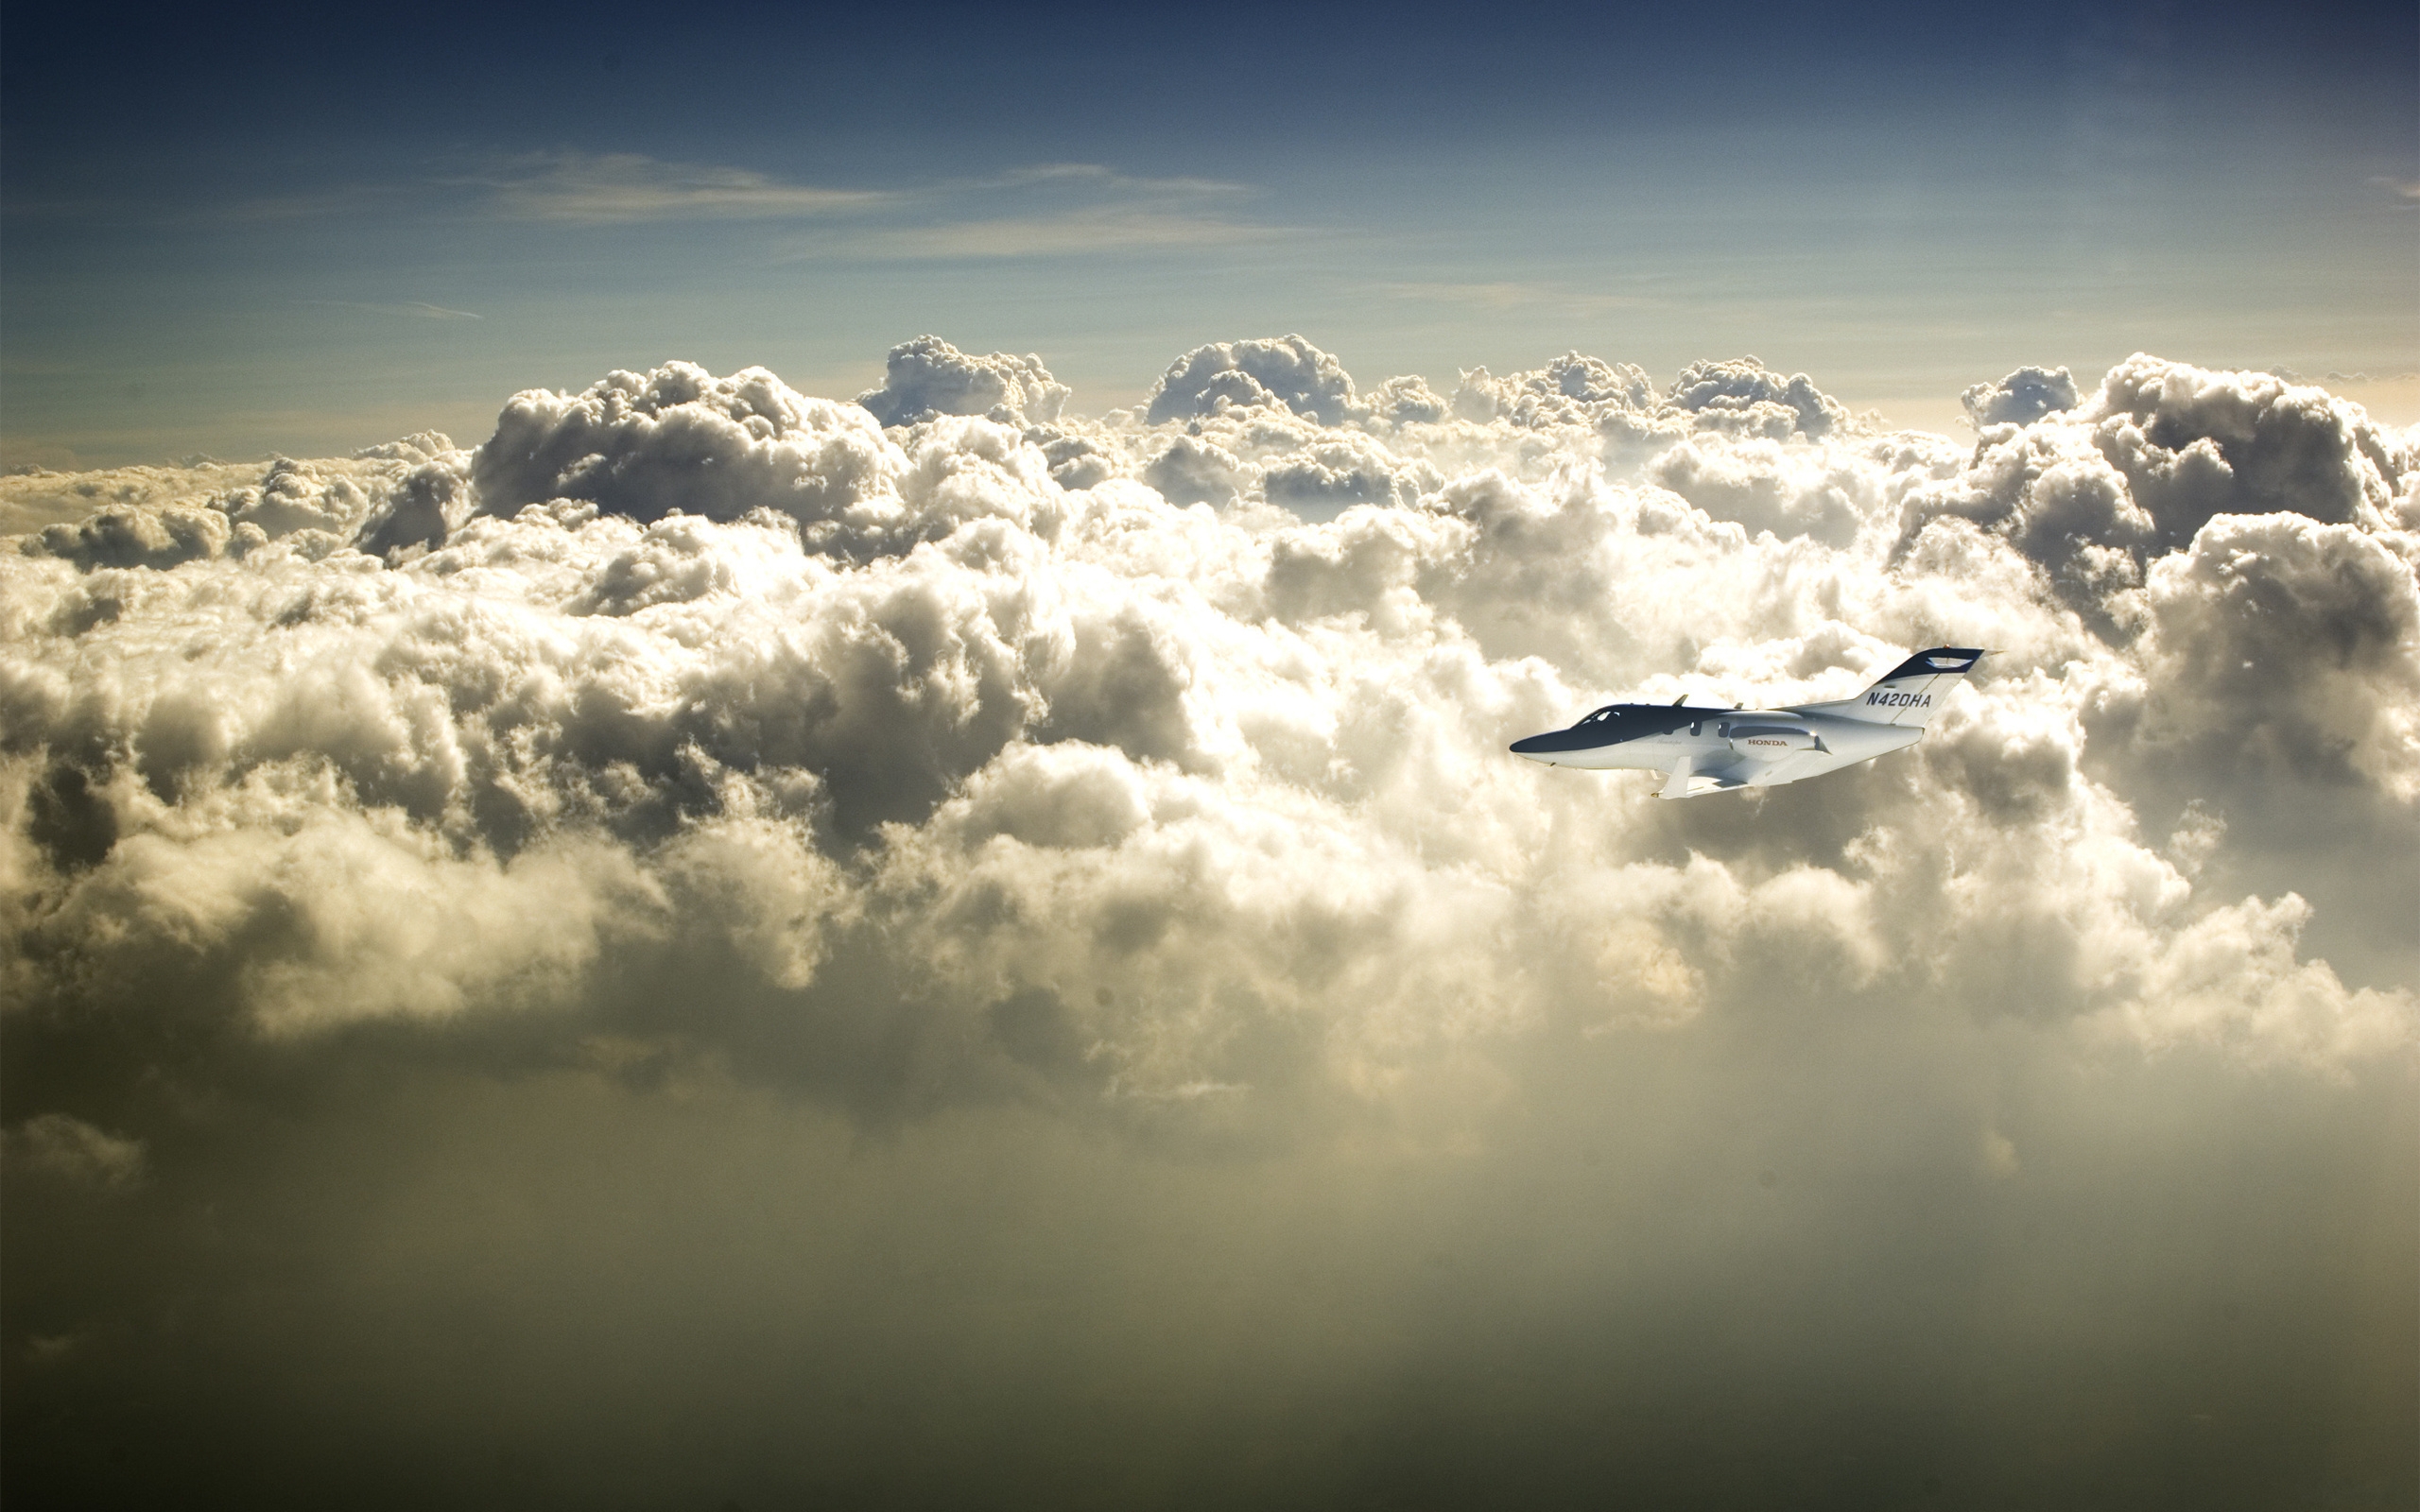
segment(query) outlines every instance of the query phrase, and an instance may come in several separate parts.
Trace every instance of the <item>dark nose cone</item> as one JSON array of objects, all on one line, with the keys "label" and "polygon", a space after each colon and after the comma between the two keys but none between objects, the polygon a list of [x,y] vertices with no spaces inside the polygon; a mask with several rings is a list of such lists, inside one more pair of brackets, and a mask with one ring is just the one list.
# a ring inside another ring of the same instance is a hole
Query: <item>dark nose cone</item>
[{"label": "dark nose cone", "polygon": [[1584,725],[1541,733],[1514,742],[1510,748],[1513,753],[1539,760],[1547,760],[1558,754],[1592,749],[1617,743],[1618,738],[1600,727]]},{"label": "dark nose cone", "polygon": [[1551,765],[1558,765],[1557,757],[1573,750],[1587,748],[1597,743],[1575,731],[1567,730],[1545,732],[1513,742],[1510,747],[1512,753]]}]

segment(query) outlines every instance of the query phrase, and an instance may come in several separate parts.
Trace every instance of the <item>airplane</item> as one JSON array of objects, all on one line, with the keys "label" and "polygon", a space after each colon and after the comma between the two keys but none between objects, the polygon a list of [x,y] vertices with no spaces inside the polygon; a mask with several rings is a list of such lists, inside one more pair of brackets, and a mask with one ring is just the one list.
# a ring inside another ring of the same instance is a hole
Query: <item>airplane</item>
[{"label": "airplane", "polygon": [[1981,649],[1941,646],[1915,653],[1860,696],[1850,699],[1775,710],[1716,709],[1673,705],[1616,704],[1598,709],[1567,729],[1527,737],[1512,744],[1511,752],[1551,765],[1599,769],[1644,769],[1668,773],[1658,798],[1672,799],[1790,782],[1824,774],[1915,744],[1948,692],[1986,653]]}]

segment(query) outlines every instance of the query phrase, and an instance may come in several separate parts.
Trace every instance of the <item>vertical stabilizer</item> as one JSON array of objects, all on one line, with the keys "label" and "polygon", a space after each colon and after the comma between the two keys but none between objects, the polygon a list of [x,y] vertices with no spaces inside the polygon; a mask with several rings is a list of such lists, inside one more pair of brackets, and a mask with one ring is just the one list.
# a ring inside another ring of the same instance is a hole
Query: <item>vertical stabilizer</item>
[{"label": "vertical stabilizer", "polygon": [[1826,704],[1797,707],[1795,712],[1911,728],[1925,728],[1952,686],[1968,673],[1985,653],[1982,649],[1942,646],[1917,652],[1856,698]]}]

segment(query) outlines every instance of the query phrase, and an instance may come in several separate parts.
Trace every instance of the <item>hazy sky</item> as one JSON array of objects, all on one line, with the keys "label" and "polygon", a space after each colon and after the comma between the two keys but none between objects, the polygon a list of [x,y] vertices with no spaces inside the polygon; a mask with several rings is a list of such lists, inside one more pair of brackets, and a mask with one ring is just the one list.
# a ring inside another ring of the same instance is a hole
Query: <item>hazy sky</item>
[{"label": "hazy sky", "polygon": [[[1619,9],[771,10],[6,12],[0,442],[0,1493],[11,1506],[913,1507],[2410,1508],[2420,1481],[2420,414],[2412,12],[1800,7]],[[1917,747],[1815,782],[1661,803],[1651,776],[1543,769],[1504,747],[1616,697],[1784,706],[1850,696],[1917,647],[1991,647]]]},{"label": "hazy sky", "polygon": [[[864,387],[890,344],[930,330],[973,350],[1039,351],[1092,413],[1134,400],[1170,358],[1202,341],[1299,330],[1366,374],[1528,367],[1572,347],[1667,376],[1689,359],[1753,352],[1904,423],[1947,426],[1959,389],[2031,361],[2097,369],[2138,349],[2211,364],[2393,379],[2420,366],[2413,281],[2420,30],[2409,7],[1652,7],[1098,9],[941,7],[900,17],[837,8],[455,8],[393,18],[333,7],[199,11],[131,25],[91,8],[14,8],[7,23],[0,394],[10,457],[56,463],[342,451],[430,424],[474,433],[512,388],[686,357],[720,370],[760,362],[818,393]],[[2418,380],[2358,395],[2420,419]]]}]

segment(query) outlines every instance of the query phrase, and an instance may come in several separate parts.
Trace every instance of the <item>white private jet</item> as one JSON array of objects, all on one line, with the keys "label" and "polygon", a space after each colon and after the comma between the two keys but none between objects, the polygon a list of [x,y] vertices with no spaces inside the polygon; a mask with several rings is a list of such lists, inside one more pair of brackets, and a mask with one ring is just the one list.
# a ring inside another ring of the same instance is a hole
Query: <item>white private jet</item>
[{"label": "white private jet", "polygon": [[1919,742],[1940,701],[1986,652],[1979,649],[1941,646],[1916,653],[1857,698],[1785,709],[1752,711],[1617,703],[1599,709],[1569,728],[1515,741],[1511,751],[1546,765],[1598,769],[1653,769],[1668,774],[1658,797],[1671,799],[1795,782],[1862,762]]}]

